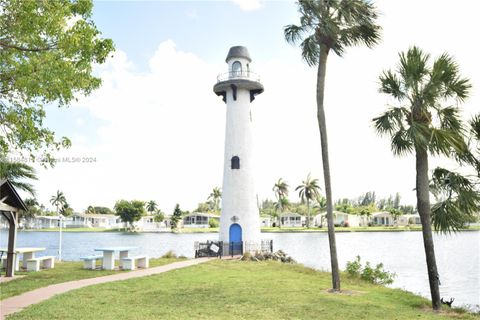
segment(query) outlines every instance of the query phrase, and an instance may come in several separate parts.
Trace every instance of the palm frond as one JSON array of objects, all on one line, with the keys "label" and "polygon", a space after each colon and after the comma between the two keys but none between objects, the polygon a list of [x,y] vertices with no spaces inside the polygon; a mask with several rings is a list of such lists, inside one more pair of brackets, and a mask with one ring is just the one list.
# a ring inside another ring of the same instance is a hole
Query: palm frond
[{"label": "palm frond", "polygon": [[464,226],[466,222],[474,220],[480,209],[480,194],[474,181],[467,177],[455,172],[450,171],[446,169],[437,167],[433,173],[430,189],[438,201],[432,208],[432,221],[436,230],[443,232],[448,232],[455,231]]},{"label": "palm frond", "polygon": [[381,86],[379,91],[383,93],[392,95],[395,98],[400,101],[406,97],[406,92],[404,91],[402,83],[399,77],[390,70],[383,71],[383,72],[379,79],[380,79]]},{"label": "palm frond", "polygon": [[455,154],[460,154],[464,153],[468,151],[468,147],[464,139],[463,135],[453,131],[445,129],[434,128],[430,128],[430,139],[428,143],[428,148],[431,153],[435,155],[443,154],[445,156],[450,157]]},{"label": "palm frond", "polygon": [[412,141],[415,148],[428,149],[428,145],[430,141],[431,135],[430,129],[428,125],[423,123],[414,121],[412,120],[409,127],[406,130],[409,140]]},{"label": "palm frond", "polygon": [[320,53],[320,47],[316,40],[314,36],[313,35],[303,39],[305,40],[301,43],[302,55],[303,58],[307,63],[310,67],[318,65],[319,61]]},{"label": "palm frond", "polygon": [[443,84],[442,93],[443,97],[448,98],[454,98],[460,101],[462,101],[468,97],[471,86],[470,81],[466,78],[460,78],[459,73],[460,73],[458,64],[453,57],[446,53],[444,53],[435,61],[432,70],[432,79],[436,79]]},{"label": "palm frond", "polygon": [[397,71],[401,76],[404,82],[406,88],[412,90],[416,93],[419,89],[418,86],[429,73],[427,65],[430,55],[424,52],[419,48],[413,45],[406,53],[402,51],[399,55],[400,59],[400,63],[398,67]]},{"label": "palm frond", "polygon": [[288,25],[284,27],[284,35],[287,42],[293,45],[297,44],[303,37],[305,35],[306,31],[304,27],[295,25],[291,24],[293,25]]},{"label": "palm frond", "polygon": [[25,163],[21,162],[12,162],[7,160],[3,158],[0,158],[0,178],[9,179],[12,184],[18,189],[26,192],[35,197],[35,191],[33,185],[24,180],[37,180],[36,172],[34,168]]},{"label": "palm frond", "polygon": [[410,153],[414,151],[414,146],[413,142],[409,136],[407,131],[404,129],[400,129],[392,135],[391,144],[391,148],[394,155],[398,156],[402,156]]},{"label": "palm frond", "polygon": [[464,126],[459,113],[458,107],[452,106],[448,106],[450,107],[437,108],[437,112],[439,117],[440,123],[440,128],[456,132],[463,133],[464,129]]},{"label": "palm frond", "polygon": [[388,110],[380,116],[373,119],[374,125],[377,132],[381,135],[387,134],[392,135],[396,131],[403,128],[403,120],[408,112],[409,111],[402,107],[395,107]]},{"label": "palm frond", "polygon": [[472,134],[474,138],[480,142],[480,114],[478,114],[471,119],[469,123],[471,128],[470,129]]},{"label": "palm frond", "polygon": [[[317,46],[321,44],[326,46],[328,50],[332,49],[337,55],[342,56],[348,46],[363,44],[370,48],[380,41],[381,27],[375,23],[378,16],[377,9],[371,2],[364,0],[299,0],[298,4],[298,8],[300,15],[300,26],[291,25],[284,27],[284,34],[288,43],[298,43],[301,38],[312,37]],[[310,66],[314,65],[313,60],[315,51],[309,50],[303,50],[302,56]],[[307,45],[302,45],[302,49],[306,49]],[[309,39],[306,44],[311,44]]]}]

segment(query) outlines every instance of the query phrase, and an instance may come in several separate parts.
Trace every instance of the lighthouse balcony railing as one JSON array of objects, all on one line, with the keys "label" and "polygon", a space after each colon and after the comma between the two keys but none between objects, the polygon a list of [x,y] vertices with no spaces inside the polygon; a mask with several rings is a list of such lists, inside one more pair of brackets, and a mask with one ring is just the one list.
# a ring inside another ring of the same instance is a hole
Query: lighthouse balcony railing
[{"label": "lighthouse balcony railing", "polygon": [[260,76],[253,72],[249,71],[230,71],[230,72],[219,74],[217,77],[217,83],[230,80],[242,79],[249,80],[257,82],[260,82]]}]

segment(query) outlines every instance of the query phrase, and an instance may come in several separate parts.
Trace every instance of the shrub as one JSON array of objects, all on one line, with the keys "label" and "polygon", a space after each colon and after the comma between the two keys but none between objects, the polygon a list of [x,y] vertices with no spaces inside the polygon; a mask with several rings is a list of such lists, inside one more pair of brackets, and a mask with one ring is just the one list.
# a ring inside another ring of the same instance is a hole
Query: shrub
[{"label": "shrub", "polygon": [[209,219],[209,227],[211,228],[215,228],[219,227],[219,223],[218,220],[211,218],[213,219]]},{"label": "shrub", "polygon": [[164,254],[161,258],[177,258],[177,255],[171,250],[170,250]]},{"label": "shrub", "polygon": [[360,256],[356,256],[356,260],[347,262],[346,271],[350,276],[355,277],[359,277],[364,280],[371,283],[385,285],[393,283],[393,280],[396,275],[387,271],[383,270],[383,263],[377,264],[375,268],[371,268],[370,262],[366,262],[364,267],[362,267],[361,260]]},{"label": "shrub", "polygon": [[357,256],[355,261],[348,261],[346,265],[346,271],[350,276],[354,276],[356,277],[360,276],[361,268],[362,268],[360,260],[360,256]]},{"label": "shrub", "polygon": [[241,260],[246,261],[261,261],[270,260],[279,261],[283,263],[296,263],[296,262],[293,258],[289,256],[284,252],[280,250],[274,253],[267,252],[263,253],[261,252],[257,252],[253,254],[249,252],[244,253],[241,259]]}]

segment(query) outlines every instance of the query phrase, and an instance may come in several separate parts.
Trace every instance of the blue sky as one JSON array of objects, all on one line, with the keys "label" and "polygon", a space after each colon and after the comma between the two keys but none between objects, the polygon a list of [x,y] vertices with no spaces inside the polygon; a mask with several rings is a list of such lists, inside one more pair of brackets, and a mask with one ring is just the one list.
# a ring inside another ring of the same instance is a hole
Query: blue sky
[{"label": "blue sky", "polygon": [[[40,202],[45,204],[57,190],[62,190],[73,208],[80,212],[90,205],[113,206],[117,199],[156,200],[162,210],[170,214],[177,202],[185,209],[193,210],[199,202],[205,201],[212,189],[222,185],[225,120],[225,105],[212,91],[217,75],[226,71],[225,57],[230,46],[247,45],[253,60],[252,67],[261,77],[266,91],[254,101],[252,110],[255,128],[256,188],[260,199],[273,198],[272,185],[281,177],[291,185],[291,201],[299,200],[293,190],[310,173],[323,184],[315,99],[316,70],[307,66],[301,59],[299,49],[286,43],[283,37],[283,26],[298,22],[298,13],[294,1],[233,0],[229,1],[158,1],[139,2],[95,1],[93,18],[103,36],[113,38],[117,50],[105,65],[95,67],[95,73],[103,79],[103,86],[88,97],[82,97],[68,109],[57,110],[54,106],[48,107],[47,124],[60,135],[71,137],[73,148],[58,153],[59,157],[95,157],[96,163],[58,163],[55,168],[46,170],[39,168],[39,180],[36,185]],[[380,198],[400,191],[404,202],[415,204],[415,182],[414,161],[413,157],[393,158],[388,141],[375,135],[371,122],[392,100],[378,93],[378,76],[384,69],[395,67],[399,53],[415,43],[435,57],[447,50],[457,58],[463,75],[471,79],[473,86],[471,97],[464,105],[466,119],[472,114],[480,112],[480,64],[474,31],[480,30],[480,22],[476,15],[479,5],[474,1],[460,0],[454,7],[448,0],[402,1],[381,0],[376,2],[381,14],[379,21],[383,28],[383,41],[373,49],[351,47],[342,59],[330,54],[327,71],[326,108],[334,198],[353,198],[373,189]],[[441,165],[456,167],[444,159],[432,159],[430,167]]]},{"label": "blue sky", "polygon": [[260,10],[246,11],[240,10],[239,6],[229,1],[148,1],[126,2],[108,2],[96,1],[93,18],[104,36],[114,38],[117,47],[128,52],[130,58],[136,65],[140,71],[144,71],[146,67],[146,62],[157,48],[159,43],[169,39],[174,39],[177,46],[188,52],[194,52],[208,62],[218,62],[225,58],[225,49],[236,44],[247,44],[251,51],[255,52],[255,57],[257,61],[269,60],[273,58],[291,58],[285,50],[285,43],[282,31],[283,26],[297,21],[297,15],[295,3],[287,1],[275,1],[265,2]]}]

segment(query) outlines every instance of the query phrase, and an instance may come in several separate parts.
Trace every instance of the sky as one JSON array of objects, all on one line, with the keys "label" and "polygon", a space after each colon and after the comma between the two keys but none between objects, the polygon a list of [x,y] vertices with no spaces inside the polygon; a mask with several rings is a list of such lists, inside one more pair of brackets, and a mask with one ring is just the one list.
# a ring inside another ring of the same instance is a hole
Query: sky
[{"label": "sky", "polygon": [[[83,97],[66,109],[48,107],[46,123],[59,136],[69,136],[74,146],[57,154],[58,162],[54,168],[37,168],[39,179],[35,184],[39,201],[48,207],[51,196],[61,189],[75,211],[83,211],[90,205],[113,207],[118,199],[155,200],[164,212],[171,213],[176,202],[185,210],[194,210],[198,203],[206,200],[213,188],[222,186],[226,105],[213,92],[216,76],[228,70],[225,61],[230,46],[242,45],[247,47],[252,58],[251,67],[261,78],[266,91],[255,99],[252,109],[254,126],[256,177],[256,187],[259,199],[274,198],[272,187],[280,177],[290,184],[290,200],[299,201],[294,190],[309,173],[323,184],[323,177],[315,101],[316,69],[308,67],[302,60],[300,48],[285,43],[282,27],[300,21],[294,1],[227,0],[221,1],[94,1],[93,19],[104,37],[113,38],[116,50],[104,65],[95,66],[95,74],[102,78],[102,87],[87,97]],[[371,120],[394,102],[388,97],[378,92],[380,72],[398,64],[398,53],[416,44],[435,57],[447,51],[459,62],[462,75],[470,78],[473,85],[471,96],[462,106],[466,119],[480,111],[480,66],[475,38],[480,25],[477,13],[480,5],[476,1],[460,0],[453,4],[447,0],[401,1],[375,1],[381,13],[379,23],[383,27],[382,42],[374,48],[350,48],[341,59],[331,53],[328,60],[325,104],[327,121],[333,194],[334,199],[357,197],[368,191],[375,191],[378,199],[400,192],[404,203],[415,204],[415,162],[413,157],[395,158],[391,152],[389,140],[376,135]],[[430,166],[453,165],[442,159],[432,159]]]}]

